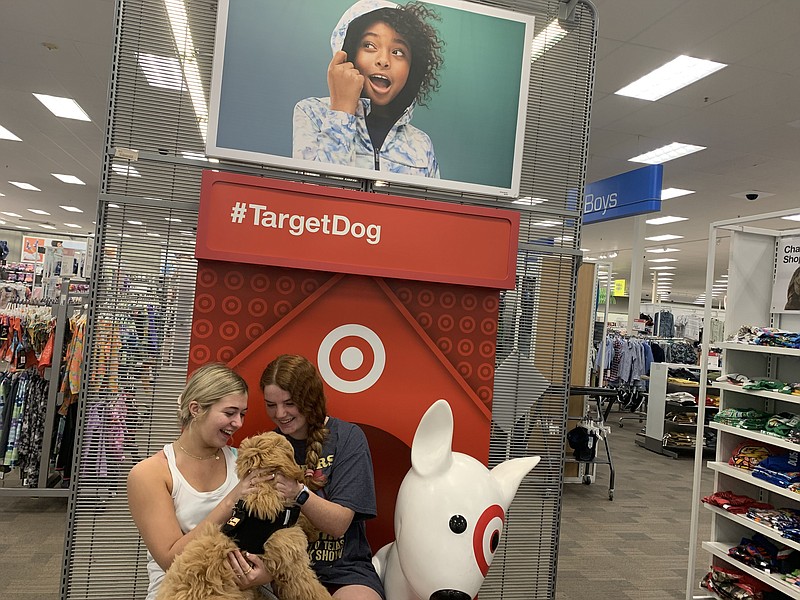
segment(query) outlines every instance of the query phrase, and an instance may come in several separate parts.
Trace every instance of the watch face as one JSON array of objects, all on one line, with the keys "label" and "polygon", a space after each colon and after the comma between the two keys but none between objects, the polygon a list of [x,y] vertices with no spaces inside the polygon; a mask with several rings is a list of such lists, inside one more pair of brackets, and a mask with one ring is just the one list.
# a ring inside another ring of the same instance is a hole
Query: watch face
[{"label": "watch face", "polygon": [[302,505],[308,500],[309,496],[309,491],[305,490],[303,490],[298,495],[296,501],[297,504]]}]

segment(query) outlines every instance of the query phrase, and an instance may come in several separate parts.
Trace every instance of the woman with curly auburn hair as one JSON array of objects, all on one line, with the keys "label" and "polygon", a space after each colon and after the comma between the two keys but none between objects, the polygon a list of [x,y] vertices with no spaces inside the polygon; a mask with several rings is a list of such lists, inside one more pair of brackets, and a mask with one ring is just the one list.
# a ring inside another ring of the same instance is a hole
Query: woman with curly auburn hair
[{"label": "woman with curly auburn hair", "polygon": [[371,562],[371,551],[366,538],[365,521],[376,516],[376,500],[371,456],[365,435],[357,426],[328,415],[322,380],[315,366],[307,359],[298,355],[280,355],[264,369],[259,386],[264,394],[268,415],[290,442],[295,450],[295,460],[306,468],[305,485],[279,473],[275,474],[275,488],[288,499],[294,499],[301,507],[301,511],[320,531],[319,538],[308,545],[313,567],[323,585],[339,600],[379,600],[384,597],[382,584]]}]

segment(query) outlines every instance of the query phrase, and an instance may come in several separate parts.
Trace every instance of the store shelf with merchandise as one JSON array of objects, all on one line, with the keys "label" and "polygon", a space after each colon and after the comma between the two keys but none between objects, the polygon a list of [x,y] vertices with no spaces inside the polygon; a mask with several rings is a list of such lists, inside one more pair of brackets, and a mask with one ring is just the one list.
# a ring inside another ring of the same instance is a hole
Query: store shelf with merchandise
[{"label": "store shelf with merchandise", "polygon": [[[674,363],[652,363],[650,370],[648,404],[646,425],[644,431],[638,434],[635,440],[638,445],[652,451],[675,458],[686,456],[694,450],[697,437],[698,406],[701,398],[699,381],[695,382],[670,376],[670,372],[685,370],[700,376],[700,366]],[[716,384],[707,386],[703,397],[706,404],[706,415],[701,437],[704,441],[705,451],[711,452],[714,447],[713,440],[715,436],[709,433],[708,422],[712,415],[717,409],[716,405],[707,403],[716,401]],[[717,377],[718,372],[709,371],[707,376]],[[677,398],[684,398],[680,402]]]},{"label": "store shelf with merchandise", "polygon": [[[729,341],[714,345],[722,349],[722,372],[729,377],[728,381],[714,382],[719,395],[719,421],[709,423],[717,435],[715,458],[705,464],[702,453],[696,450],[686,600],[696,597],[698,583],[696,571],[699,519],[711,518],[711,536],[698,545],[711,556],[712,565],[735,569],[753,576],[786,596],[800,600],[800,587],[782,576],[779,565],[763,570],[735,558],[730,552],[736,546],[760,534],[777,547],[800,552],[800,542],[784,537],[779,529],[771,527],[768,519],[760,519],[758,510],[736,514],[712,503],[702,503],[701,478],[704,470],[710,470],[714,476],[712,496],[730,494],[740,497],[735,503],[764,503],[778,509],[800,510],[800,491],[790,486],[791,478],[765,476],[761,469],[773,466],[775,460],[764,463],[756,476],[753,469],[767,457],[793,456],[792,452],[800,452],[800,443],[794,442],[792,415],[800,415],[800,395],[781,392],[779,382],[790,384],[800,381],[800,348]],[[800,247],[800,243],[785,244],[786,238],[800,236],[800,230],[767,229],[745,225],[748,220],[764,220],[773,226],[785,212],[712,223],[709,235],[709,263],[707,273],[707,297],[711,297],[713,281],[726,271],[714,265],[716,239],[721,235],[730,236],[726,314],[726,339],[738,339],[739,328],[768,327],[797,332],[800,328],[800,312],[788,313],[784,310],[786,284],[781,282],[780,252],[787,247]],[[709,345],[704,343],[700,362],[704,364],[709,354]],[[698,421],[705,418],[705,407],[699,407]],[[708,323],[711,308],[706,306],[704,325]],[[776,288],[783,290],[783,302],[777,303],[780,292]],[[706,391],[701,376],[701,395]],[[757,341],[776,342],[765,337]],[[791,385],[787,385],[784,392],[792,392]],[[709,369],[702,367],[704,377]]]}]

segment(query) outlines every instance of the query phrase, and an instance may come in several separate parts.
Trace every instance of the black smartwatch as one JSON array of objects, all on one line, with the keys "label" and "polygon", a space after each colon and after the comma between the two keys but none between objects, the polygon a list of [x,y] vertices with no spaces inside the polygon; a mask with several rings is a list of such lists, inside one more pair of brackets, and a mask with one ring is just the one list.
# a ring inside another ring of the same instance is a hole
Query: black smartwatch
[{"label": "black smartwatch", "polygon": [[302,488],[298,494],[295,499],[295,504],[302,506],[308,499],[310,495],[310,489],[304,484]]}]

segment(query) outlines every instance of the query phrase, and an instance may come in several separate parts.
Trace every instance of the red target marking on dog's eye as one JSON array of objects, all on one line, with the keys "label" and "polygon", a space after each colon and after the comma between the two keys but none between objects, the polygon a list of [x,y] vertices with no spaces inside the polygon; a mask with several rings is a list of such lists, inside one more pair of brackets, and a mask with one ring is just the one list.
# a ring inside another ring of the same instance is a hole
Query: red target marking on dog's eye
[{"label": "red target marking on dog's eye", "polygon": [[484,577],[486,576],[494,554],[498,546],[503,527],[504,519],[504,510],[498,505],[493,505],[486,508],[477,521],[473,534],[473,547],[475,558],[480,570]]},{"label": "red target marking on dog's eye", "polygon": [[360,393],[374,385],[383,373],[386,361],[385,348],[379,336],[370,328],[357,324],[346,324],[333,329],[321,342],[318,352],[318,365],[321,376],[332,388],[344,393]]}]

